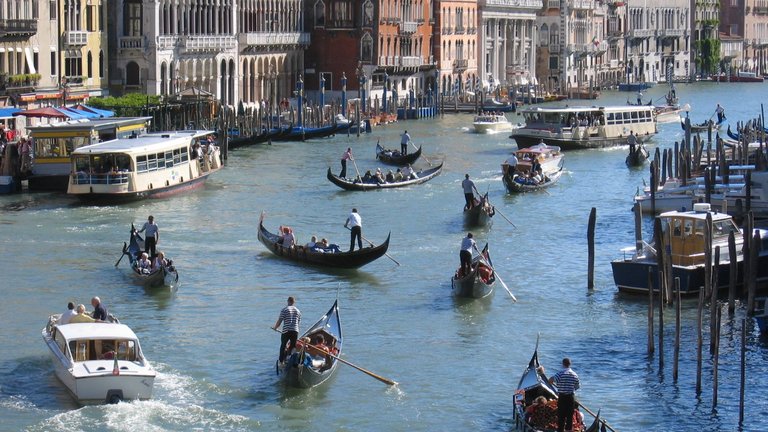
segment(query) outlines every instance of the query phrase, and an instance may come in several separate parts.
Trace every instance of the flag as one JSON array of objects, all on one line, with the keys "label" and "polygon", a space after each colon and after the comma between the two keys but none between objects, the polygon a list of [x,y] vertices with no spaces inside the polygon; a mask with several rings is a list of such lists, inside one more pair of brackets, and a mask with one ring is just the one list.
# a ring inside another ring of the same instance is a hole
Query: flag
[{"label": "flag", "polygon": [[118,360],[116,353],[115,352],[114,359],[114,364],[112,374],[116,376],[119,375],[120,375],[120,371],[119,367]]},{"label": "flag", "polygon": [[600,43],[599,38],[598,40],[597,36],[594,36],[592,40],[592,43],[596,46],[598,46]]}]

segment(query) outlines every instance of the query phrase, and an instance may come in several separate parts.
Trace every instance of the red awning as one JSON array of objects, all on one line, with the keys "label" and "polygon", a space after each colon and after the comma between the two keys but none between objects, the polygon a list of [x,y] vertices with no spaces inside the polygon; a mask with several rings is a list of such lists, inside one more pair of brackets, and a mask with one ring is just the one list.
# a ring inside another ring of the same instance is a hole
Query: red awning
[{"label": "red awning", "polygon": [[56,109],[53,107],[42,107],[44,108],[39,108],[21,111],[20,111],[12,115],[17,116],[24,116],[32,118],[69,118],[69,116]]}]

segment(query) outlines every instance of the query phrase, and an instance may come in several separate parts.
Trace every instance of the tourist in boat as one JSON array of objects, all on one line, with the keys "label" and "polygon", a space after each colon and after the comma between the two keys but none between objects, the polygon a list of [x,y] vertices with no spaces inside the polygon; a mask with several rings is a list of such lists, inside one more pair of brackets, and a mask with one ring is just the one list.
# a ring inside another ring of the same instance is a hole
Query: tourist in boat
[{"label": "tourist in boat", "polygon": [[160,251],[159,250],[155,259],[152,264],[152,270],[155,270],[160,268],[164,268],[168,266],[168,262],[165,258],[164,252]]},{"label": "tourist in boat", "polygon": [[295,305],[295,298],[292,296],[288,296],[287,305],[282,309],[273,329],[277,330],[281,323],[283,324],[281,335],[281,341],[279,353],[279,361],[282,365],[285,359],[292,349],[296,346],[301,318],[301,312]]},{"label": "tourist in boat", "polygon": [[305,249],[311,250],[315,248],[317,244],[317,237],[314,235],[312,235],[310,240],[309,242],[305,244]]},{"label": "tourist in boat", "polygon": [[374,177],[375,182],[379,184],[385,184],[386,182],[386,180],[380,168],[377,168],[376,173]]},{"label": "tourist in boat", "polygon": [[462,186],[465,198],[465,210],[473,208],[475,204],[474,194],[477,190],[474,183],[470,178],[469,174],[465,174],[465,178],[462,182]]},{"label": "tourist in boat", "polygon": [[399,168],[397,168],[395,175],[395,181],[398,182],[405,180],[401,169]]},{"label": "tourist in boat", "polygon": [[295,245],[295,238],[292,229],[286,226],[282,228],[282,232],[280,245],[281,243],[284,248],[292,249]]},{"label": "tourist in boat", "polygon": [[342,156],[341,161],[341,167],[342,167],[341,171],[339,175],[340,178],[346,178],[347,162],[347,160],[354,160],[352,154],[351,146],[350,148],[349,146]]},{"label": "tourist in boat", "polygon": [[388,170],[388,172],[385,178],[386,182],[391,183],[395,182],[395,177],[393,172],[391,171],[393,170]]},{"label": "tourist in boat", "polygon": [[476,243],[471,232],[468,232],[467,236],[462,240],[460,251],[460,268],[461,276],[467,275],[471,271],[472,257],[472,252],[476,247]]},{"label": "tourist in boat", "polygon": [[355,240],[357,238],[358,248],[362,250],[362,220],[356,208],[353,208],[344,225],[345,228],[350,227],[351,236],[349,252],[353,252],[354,248]]},{"label": "tourist in boat", "polygon": [[718,102],[716,109],[717,118],[717,122],[718,124],[723,122],[726,118],[724,109]]},{"label": "tourist in boat", "polygon": [[576,406],[575,395],[575,391],[580,388],[580,381],[578,376],[571,368],[571,363],[570,359],[566,357],[562,362],[564,369],[552,376],[548,381],[557,387],[558,393],[558,432],[562,432],[565,430],[572,430],[573,424],[573,413]]},{"label": "tourist in boat", "polygon": [[541,175],[543,171],[542,172],[542,167],[538,159],[535,155],[532,159],[531,164],[531,171],[532,175]]},{"label": "tourist in boat", "polygon": [[108,320],[109,313],[108,315],[107,309],[102,303],[98,296],[94,296],[91,300],[91,304],[94,309],[91,315],[95,320],[107,322]]},{"label": "tourist in boat", "polygon": [[75,304],[72,302],[68,302],[67,307],[67,311],[61,314],[57,322],[57,324],[61,325],[69,323],[72,317],[78,314],[75,310]]},{"label": "tourist in boat", "polygon": [[330,253],[339,253],[341,252],[340,248],[337,244],[329,243],[327,239],[323,238],[316,246],[316,250],[323,252]]},{"label": "tourist in boat", "polygon": [[70,324],[75,323],[92,323],[97,321],[93,318],[86,313],[85,307],[82,303],[77,306],[77,313],[71,318],[69,322]]},{"label": "tourist in boat", "polygon": [[526,408],[525,413],[525,420],[533,427],[537,429],[546,429],[550,423],[556,423],[557,419],[556,411],[548,403],[547,399],[543,396],[538,396],[531,405]]},{"label": "tourist in boat", "polygon": [[142,252],[139,259],[137,262],[137,268],[141,274],[147,274],[151,273],[152,267],[152,262],[149,258],[148,254],[146,252]]},{"label": "tourist in boat", "polygon": [[410,135],[408,133],[406,129],[403,134],[401,136],[401,152],[402,156],[407,155],[408,147],[409,142],[410,144],[411,139]]},{"label": "tourist in boat", "polygon": [[375,181],[373,176],[370,170],[367,170],[363,177],[362,178],[362,183],[374,183]]},{"label": "tourist in boat", "polygon": [[418,175],[415,173],[410,164],[407,164],[402,170],[403,180],[411,180],[418,179]]},{"label": "tourist in boat", "polygon": [[145,251],[150,257],[154,257],[156,254],[156,245],[159,241],[159,229],[157,225],[154,221],[154,218],[151,214],[138,233],[146,232],[145,237]]},{"label": "tourist in boat", "polygon": [[505,161],[502,165],[503,170],[503,174],[507,174],[511,175],[515,173],[517,164],[518,164],[518,160],[516,154],[513,152]]}]

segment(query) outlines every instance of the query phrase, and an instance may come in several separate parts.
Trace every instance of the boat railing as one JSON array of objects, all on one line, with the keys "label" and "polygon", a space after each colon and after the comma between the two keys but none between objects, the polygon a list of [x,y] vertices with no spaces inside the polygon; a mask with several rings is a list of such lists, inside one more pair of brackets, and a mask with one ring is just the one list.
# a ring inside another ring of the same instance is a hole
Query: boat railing
[{"label": "boat railing", "polygon": [[129,172],[120,173],[90,174],[82,172],[79,172],[71,178],[74,185],[93,184],[129,184]]}]

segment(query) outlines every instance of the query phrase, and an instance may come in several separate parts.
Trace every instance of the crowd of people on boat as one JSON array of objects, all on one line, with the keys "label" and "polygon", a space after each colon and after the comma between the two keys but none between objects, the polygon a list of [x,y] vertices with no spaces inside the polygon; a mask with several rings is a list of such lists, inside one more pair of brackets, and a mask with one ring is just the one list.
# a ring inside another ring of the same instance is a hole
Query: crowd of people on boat
[{"label": "crowd of people on boat", "polygon": [[[318,241],[317,235],[312,235],[309,242],[302,246],[298,244],[298,247],[312,252],[321,253],[340,253],[341,251],[339,245],[334,243],[330,243],[325,237]],[[284,247],[284,248],[293,249],[297,247],[296,238],[293,232],[293,229],[287,226],[283,226],[281,225],[278,230],[280,233],[277,243]]]},{"label": "crowd of people on boat", "polygon": [[93,308],[92,312],[87,312],[84,304],[75,305],[75,302],[70,301],[67,305],[67,310],[61,314],[56,322],[57,325],[80,323],[109,322],[113,322],[113,319],[109,314],[105,305],[103,304],[98,296],[94,296],[91,300],[91,304]]},{"label": "crowd of people on boat", "polygon": [[397,168],[395,172],[390,169],[385,175],[381,169],[382,168],[377,168],[375,171],[367,170],[362,177],[356,177],[353,181],[354,183],[373,184],[386,184],[418,179],[419,176],[413,169],[410,164],[409,164],[402,168]]}]

